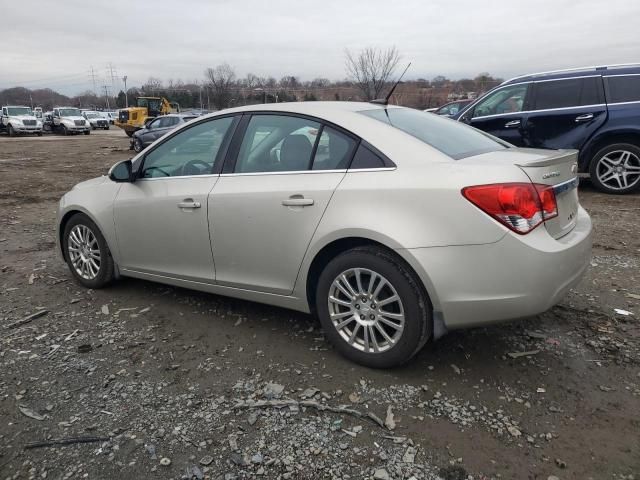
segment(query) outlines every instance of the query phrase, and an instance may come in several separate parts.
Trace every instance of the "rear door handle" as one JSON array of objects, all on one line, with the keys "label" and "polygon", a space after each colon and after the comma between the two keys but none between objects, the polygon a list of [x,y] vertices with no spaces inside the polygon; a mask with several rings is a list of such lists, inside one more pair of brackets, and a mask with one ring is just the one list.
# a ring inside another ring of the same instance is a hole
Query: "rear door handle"
[{"label": "rear door handle", "polygon": [[306,198],[299,196],[293,196],[289,198],[282,201],[282,206],[297,206],[302,207],[307,206],[311,206],[315,203],[313,199]]},{"label": "rear door handle", "polygon": [[185,209],[196,209],[201,208],[201,204],[202,203],[191,200],[186,200],[184,201],[180,202],[176,205],[180,208]]},{"label": "rear door handle", "polygon": [[517,127],[521,125],[521,120],[514,120],[507,122],[504,127],[506,128],[510,128]]},{"label": "rear door handle", "polygon": [[575,122],[581,122],[588,121],[594,118],[594,114],[592,113],[588,113],[586,114],[580,115],[575,118]]}]

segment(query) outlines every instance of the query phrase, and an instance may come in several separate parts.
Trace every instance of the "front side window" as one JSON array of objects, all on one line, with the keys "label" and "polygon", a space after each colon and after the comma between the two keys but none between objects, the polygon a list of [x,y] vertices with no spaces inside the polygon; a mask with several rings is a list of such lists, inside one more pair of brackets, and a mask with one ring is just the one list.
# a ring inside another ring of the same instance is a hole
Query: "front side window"
[{"label": "front side window", "polygon": [[529,86],[529,84],[519,84],[502,88],[490,94],[484,99],[479,102],[474,108],[473,117],[480,117],[492,115],[497,115],[521,112],[524,108],[524,104]]},{"label": "front side window", "polygon": [[311,165],[311,157],[320,129],[320,123],[304,118],[281,115],[253,115],[249,122],[241,145],[234,172],[241,173],[299,171],[308,170]]},{"label": "front side window", "polygon": [[608,102],[611,103],[634,102],[640,101],[640,75],[619,75],[606,77],[608,85]]},{"label": "front side window", "polygon": [[385,123],[415,137],[425,143],[449,156],[454,159],[459,159],[488,152],[506,149],[507,145],[480,131],[450,119],[407,108],[381,108],[362,111],[360,113]]},{"label": "front side window", "polygon": [[595,105],[601,103],[599,92],[600,88],[601,82],[599,77],[582,78],[537,82],[535,89],[535,104],[534,109],[538,110],[575,107],[589,105]]},{"label": "front side window", "polygon": [[221,147],[233,121],[232,116],[204,122],[182,131],[161,144],[145,156],[141,178],[148,178],[184,176],[211,174],[216,163],[221,161]]}]

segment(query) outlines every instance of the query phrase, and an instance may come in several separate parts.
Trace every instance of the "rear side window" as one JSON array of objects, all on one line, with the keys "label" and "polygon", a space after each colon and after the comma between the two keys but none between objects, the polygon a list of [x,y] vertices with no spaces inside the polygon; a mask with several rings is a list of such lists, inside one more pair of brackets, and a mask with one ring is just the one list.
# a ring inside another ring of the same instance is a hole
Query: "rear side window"
[{"label": "rear side window", "polygon": [[575,107],[589,105],[594,105],[602,103],[601,92],[601,82],[600,77],[589,77],[587,78],[582,78],[537,82],[535,89],[535,103],[534,110]]},{"label": "rear side window", "polygon": [[508,145],[480,131],[450,119],[408,108],[380,108],[358,112],[362,114],[380,121],[411,135],[454,159],[458,159],[489,152],[505,149]]},{"label": "rear side window", "polygon": [[640,101],[640,75],[621,75],[619,76],[611,76],[607,77],[608,89],[608,102],[610,103],[633,102]]},{"label": "rear side window", "polygon": [[356,143],[353,139],[330,127],[323,127],[321,135],[318,141],[312,167],[313,170],[321,170],[346,169],[353,155]]}]

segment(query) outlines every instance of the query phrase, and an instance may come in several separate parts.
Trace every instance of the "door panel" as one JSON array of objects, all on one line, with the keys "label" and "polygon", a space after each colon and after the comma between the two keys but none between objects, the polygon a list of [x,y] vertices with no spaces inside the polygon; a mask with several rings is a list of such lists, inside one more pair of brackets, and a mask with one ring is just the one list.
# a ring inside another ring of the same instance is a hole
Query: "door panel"
[{"label": "door panel", "polygon": [[[213,282],[215,275],[207,216],[207,197],[219,178],[217,175],[203,175],[194,177],[141,179],[133,183],[123,183],[114,206],[114,217],[121,261],[120,268],[205,282]],[[192,208],[199,204],[201,208]]]},{"label": "door panel", "polygon": [[580,107],[551,111],[535,111],[528,114],[524,137],[526,146],[536,148],[559,149],[566,148],[581,149],[584,144],[605,122],[607,115],[606,105],[589,107]]},{"label": "door panel", "polygon": [[280,294],[288,294],[292,292],[298,271],[311,238],[336,188],[344,176],[344,172],[309,172],[277,174],[222,175],[209,198],[209,220],[211,227],[212,247],[216,264],[216,282],[222,285]]}]

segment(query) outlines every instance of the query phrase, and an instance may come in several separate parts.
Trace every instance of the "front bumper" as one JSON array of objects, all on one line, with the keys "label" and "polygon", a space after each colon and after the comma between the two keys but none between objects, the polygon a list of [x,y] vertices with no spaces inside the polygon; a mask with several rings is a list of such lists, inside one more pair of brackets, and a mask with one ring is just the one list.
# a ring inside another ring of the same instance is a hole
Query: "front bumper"
[{"label": "front bumper", "polygon": [[411,264],[422,279],[431,296],[435,311],[441,314],[448,329],[469,327],[534,316],[549,309],[560,301],[568,291],[578,283],[589,265],[591,256],[592,228],[590,217],[584,209],[579,208],[576,225],[571,232],[557,240],[551,237],[542,225],[529,234],[524,236],[508,233],[499,241],[491,244],[410,249],[397,251]]},{"label": "front bumper", "polygon": [[38,133],[43,131],[42,126],[34,126],[16,125],[12,125],[13,128],[15,132],[22,133]]}]

